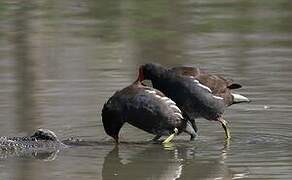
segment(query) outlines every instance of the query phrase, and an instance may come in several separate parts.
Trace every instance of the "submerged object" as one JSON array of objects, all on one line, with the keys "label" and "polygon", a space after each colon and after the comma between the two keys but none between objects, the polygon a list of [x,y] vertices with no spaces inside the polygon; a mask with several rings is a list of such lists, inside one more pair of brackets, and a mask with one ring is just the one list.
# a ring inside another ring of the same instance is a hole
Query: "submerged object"
[{"label": "submerged object", "polygon": [[21,137],[0,137],[0,159],[4,159],[8,157],[18,157],[33,158],[49,160],[54,160],[58,151],[61,149],[68,147],[60,141],[57,137],[54,132],[47,129],[39,129],[35,131],[33,135],[29,136]]},{"label": "submerged object", "polygon": [[119,142],[119,132],[124,123],[128,123],[149,133],[156,135],[154,140],[158,140],[162,135],[170,136],[163,142],[165,143],[170,142],[174,135],[183,132],[190,134],[192,140],[196,135],[197,130],[182,113],[182,111],[177,107],[176,103],[167,97],[161,92],[153,88],[142,85],[138,80],[129,86],[115,93],[104,105],[102,111],[102,120],[105,131],[108,135],[114,138],[117,143]]}]

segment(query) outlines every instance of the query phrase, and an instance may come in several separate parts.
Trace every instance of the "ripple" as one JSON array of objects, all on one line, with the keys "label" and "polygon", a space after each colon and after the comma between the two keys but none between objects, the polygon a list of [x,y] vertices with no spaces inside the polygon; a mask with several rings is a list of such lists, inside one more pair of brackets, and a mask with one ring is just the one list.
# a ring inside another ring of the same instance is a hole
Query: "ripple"
[{"label": "ripple", "polygon": [[234,134],[232,141],[232,146],[237,147],[243,149],[247,149],[252,147],[257,149],[261,149],[269,147],[271,149],[279,150],[279,148],[287,147],[292,145],[292,137],[279,134],[275,134],[271,133],[272,134],[258,132],[254,133],[246,132],[241,132]]},{"label": "ripple", "polygon": [[286,146],[291,145],[292,139],[292,137],[287,136],[279,134],[275,134],[259,133],[255,133],[242,132],[234,134],[234,138],[232,141],[236,144],[255,145],[261,146],[262,145],[269,145]]}]

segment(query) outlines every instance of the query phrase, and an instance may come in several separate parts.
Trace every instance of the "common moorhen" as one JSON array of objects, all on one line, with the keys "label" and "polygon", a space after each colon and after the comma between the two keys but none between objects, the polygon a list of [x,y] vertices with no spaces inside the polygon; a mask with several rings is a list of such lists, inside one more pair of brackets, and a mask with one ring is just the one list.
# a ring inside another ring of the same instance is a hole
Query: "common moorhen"
[{"label": "common moorhen", "polygon": [[174,70],[166,68],[158,64],[149,63],[144,65],[140,66],[139,71],[139,81],[143,81],[145,79],[151,80],[153,87],[159,90],[164,93],[167,97],[171,98],[184,113],[189,117],[192,124],[195,122],[195,118],[202,117],[208,120],[219,121],[222,125],[225,131],[226,138],[230,138],[230,133],[228,128],[227,123],[223,118],[223,114],[226,107],[230,104],[226,104],[224,97],[220,97],[217,93],[213,94],[211,89],[207,86],[201,83],[193,76],[183,76],[178,73],[178,70]]},{"label": "common moorhen", "polygon": [[154,140],[158,140],[161,136],[166,135],[170,136],[163,142],[165,143],[169,142],[174,136],[174,134],[178,134],[182,132],[188,133],[192,140],[196,135],[197,128],[187,119],[187,115],[183,115],[181,110],[177,107],[176,103],[159,91],[153,88],[143,85],[138,80],[129,86],[121,90],[114,93],[104,105],[102,111],[102,120],[105,131],[108,135],[114,138],[117,143],[119,142],[119,132],[124,123],[126,122],[149,133],[156,134]]}]

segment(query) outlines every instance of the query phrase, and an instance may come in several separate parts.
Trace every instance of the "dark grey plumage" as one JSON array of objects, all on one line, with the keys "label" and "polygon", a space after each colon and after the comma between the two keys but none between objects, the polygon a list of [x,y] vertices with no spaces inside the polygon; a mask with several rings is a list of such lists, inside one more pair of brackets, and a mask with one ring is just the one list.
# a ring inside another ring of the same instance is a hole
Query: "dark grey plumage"
[{"label": "dark grey plumage", "polygon": [[203,117],[209,120],[215,120],[219,118],[223,113],[226,107],[222,98],[213,95],[208,87],[201,85],[199,81],[194,78],[190,78],[178,75],[169,69],[157,64],[146,64],[142,66],[144,79],[148,79],[152,81],[153,87],[159,90],[176,102],[179,107],[192,118]]},{"label": "dark grey plumage", "polygon": [[102,120],[104,127],[106,133],[112,137],[118,142],[118,135],[121,128],[125,122],[130,124],[149,133],[155,134],[157,139],[161,136],[165,135],[169,135],[173,133],[174,129],[177,128],[179,132],[185,131],[190,134],[193,138],[195,135],[195,129],[191,127],[187,119],[182,117],[181,111],[172,100],[165,96],[164,94],[157,90],[143,85],[137,81],[131,85],[121,90],[116,92],[105,104],[102,111]]},{"label": "dark grey plumage", "polygon": [[226,122],[222,117],[227,105],[225,103],[223,98],[219,96],[214,95],[209,87],[202,84],[196,79],[193,77],[187,77],[179,75],[178,73],[170,69],[164,67],[160,65],[156,64],[149,63],[141,66],[139,70],[139,80],[141,81],[145,79],[151,80],[153,87],[159,90],[174,101],[183,112],[185,114],[190,118],[193,125],[195,124],[195,118],[202,117],[208,120],[219,121],[221,122],[224,128],[227,137],[229,138],[229,132],[227,127]]}]

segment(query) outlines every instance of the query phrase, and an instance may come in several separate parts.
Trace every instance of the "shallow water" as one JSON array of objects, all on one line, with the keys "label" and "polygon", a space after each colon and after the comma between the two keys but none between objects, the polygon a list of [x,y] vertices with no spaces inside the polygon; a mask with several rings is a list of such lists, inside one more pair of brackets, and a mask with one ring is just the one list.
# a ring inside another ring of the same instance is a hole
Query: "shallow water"
[{"label": "shallow water", "polygon": [[[18,136],[30,134],[38,127],[51,129],[62,139],[73,137],[84,139],[87,143],[60,151],[52,159],[36,159],[16,157],[3,157],[0,162],[0,179],[164,179],[292,179],[292,83],[292,3],[288,0],[261,0],[255,1],[207,0],[203,1],[187,0],[168,2],[160,0],[140,1],[89,0],[39,1],[34,0],[8,1],[0,1],[0,136]],[[195,65],[215,73],[224,75],[241,83],[243,88],[236,91],[252,99],[251,103],[231,106],[226,112],[224,117],[230,122],[232,139],[225,143],[223,130],[219,124],[199,119],[199,137],[192,143],[186,135],[177,137],[169,147],[147,142],[152,136],[128,125],[123,128],[121,134],[122,143],[116,148],[113,142],[103,131],[100,114],[103,103],[117,90],[129,85],[135,78],[138,65],[147,62],[157,62],[167,66],[182,65]]]}]

